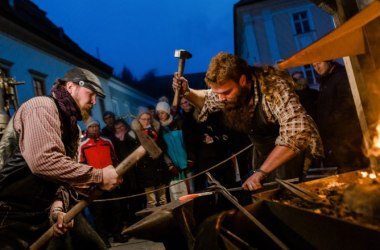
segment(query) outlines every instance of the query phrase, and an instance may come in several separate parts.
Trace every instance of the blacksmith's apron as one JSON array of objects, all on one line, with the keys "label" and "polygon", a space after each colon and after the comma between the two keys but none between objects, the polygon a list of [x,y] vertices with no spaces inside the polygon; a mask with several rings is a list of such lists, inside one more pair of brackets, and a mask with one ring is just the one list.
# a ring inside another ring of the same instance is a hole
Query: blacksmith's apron
[{"label": "blacksmith's apron", "polygon": [[[275,147],[275,141],[279,134],[279,129],[280,127],[278,123],[271,123],[267,121],[264,112],[262,104],[262,94],[259,90],[259,101],[255,108],[254,113],[252,120],[252,128],[249,134],[250,139],[254,146],[253,149],[253,170],[259,169],[264,162]],[[298,178],[302,178],[303,174],[304,161],[305,157],[304,151],[302,151],[293,158],[281,166],[271,173],[269,175],[264,181],[267,182],[274,181],[275,178],[285,179]]]}]

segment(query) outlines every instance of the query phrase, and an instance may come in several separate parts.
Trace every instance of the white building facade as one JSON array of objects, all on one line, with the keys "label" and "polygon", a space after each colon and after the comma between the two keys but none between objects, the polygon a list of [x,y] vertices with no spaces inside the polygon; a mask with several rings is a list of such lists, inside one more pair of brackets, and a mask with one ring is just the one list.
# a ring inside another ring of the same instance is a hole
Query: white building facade
[{"label": "white building facade", "polygon": [[[0,69],[6,76],[25,83],[15,86],[15,95],[18,103],[21,104],[34,96],[43,95],[49,95],[52,85],[57,78],[63,77],[66,71],[75,66],[86,68],[90,70],[98,76],[104,89],[106,97],[102,98],[97,97],[97,103],[94,107],[92,113],[94,118],[102,122],[102,113],[107,110],[111,111],[129,121],[137,112],[139,106],[155,105],[156,100],[130,87],[113,76],[113,69],[104,63],[88,54],[65,35],[62,29],[57,27],[46,18],[46,13],[41,11],[32,1],[18,0],[0,2]],[[11,106],[10,115],[14,112]]]},{"label": "white building facade", "polygon": [[[332,17],[314,4],[307,0],[244,0],[237,3],[234,7],[235,48],[235,53],[248,61],[250,65],[261,64],[267,64],[272,65],[281,60],[289,57],[312,43],[335,28]],[[302,71],[308,78],[311,85],[316,84],[314,72],[310,64],[306,66],[292,69],[292,71]]]}]

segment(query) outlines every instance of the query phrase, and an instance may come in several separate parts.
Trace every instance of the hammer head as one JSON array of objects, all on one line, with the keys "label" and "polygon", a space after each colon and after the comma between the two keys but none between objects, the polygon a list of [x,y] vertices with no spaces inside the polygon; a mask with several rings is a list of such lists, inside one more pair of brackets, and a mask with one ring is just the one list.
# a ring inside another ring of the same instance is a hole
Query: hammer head
[{"label": "hammer head", "polygon": [[158,158],[161,155],[162,151],[153,140],[151,137],[141,131],[135,131],[136,134],[141,144],[148,154],[154,159]]},{"label": "hammer head", "polygon": [[179,50],[175,50],[174,57],[181,59],[188,59],[192,57],[192,54],[191,53],[187,51],[182,49],[177,49]]}]

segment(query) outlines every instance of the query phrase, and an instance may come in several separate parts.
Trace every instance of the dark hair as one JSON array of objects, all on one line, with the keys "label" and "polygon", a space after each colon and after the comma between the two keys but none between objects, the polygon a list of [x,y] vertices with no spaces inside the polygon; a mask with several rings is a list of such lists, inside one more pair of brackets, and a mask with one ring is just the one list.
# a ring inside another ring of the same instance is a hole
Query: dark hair
[{"label": "dark hair", "polygon": [[103,114],[103,118],[104,120],[105,116],[109,115],[113,117],[114,118],[115,118],[115,114],[113,112],[109,111],[105,111]]},{"label": "dark hair", "polygon": [[120,119],[115,120],[114,125],[114,127],[119,124],[122,124],[126,126],[129,131],[131,128],[127,122],[123,119],[120,118]]},{"label": "dark hair", "polygon": [[291,74],[292,78],[293,78],[295,74],[301,74],[302,76],[303,77],[304,77],[304,73],[301,71],[296,71]]}]

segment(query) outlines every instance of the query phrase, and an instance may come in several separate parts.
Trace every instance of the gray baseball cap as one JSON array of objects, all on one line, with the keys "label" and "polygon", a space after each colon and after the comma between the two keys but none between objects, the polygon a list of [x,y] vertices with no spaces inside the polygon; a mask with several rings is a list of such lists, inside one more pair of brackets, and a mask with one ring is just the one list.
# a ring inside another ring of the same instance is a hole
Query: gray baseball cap
[{"label": "gray baseball cap", "polygon": [[104,92],[101,85],[99,78],[89,70],[77,67],[75,67],[66,72],[62,80],[67,82],[70,81],[75,83],[81,86],[89,89],[93,91],[99,96],[104,98],[105,96]]}]

